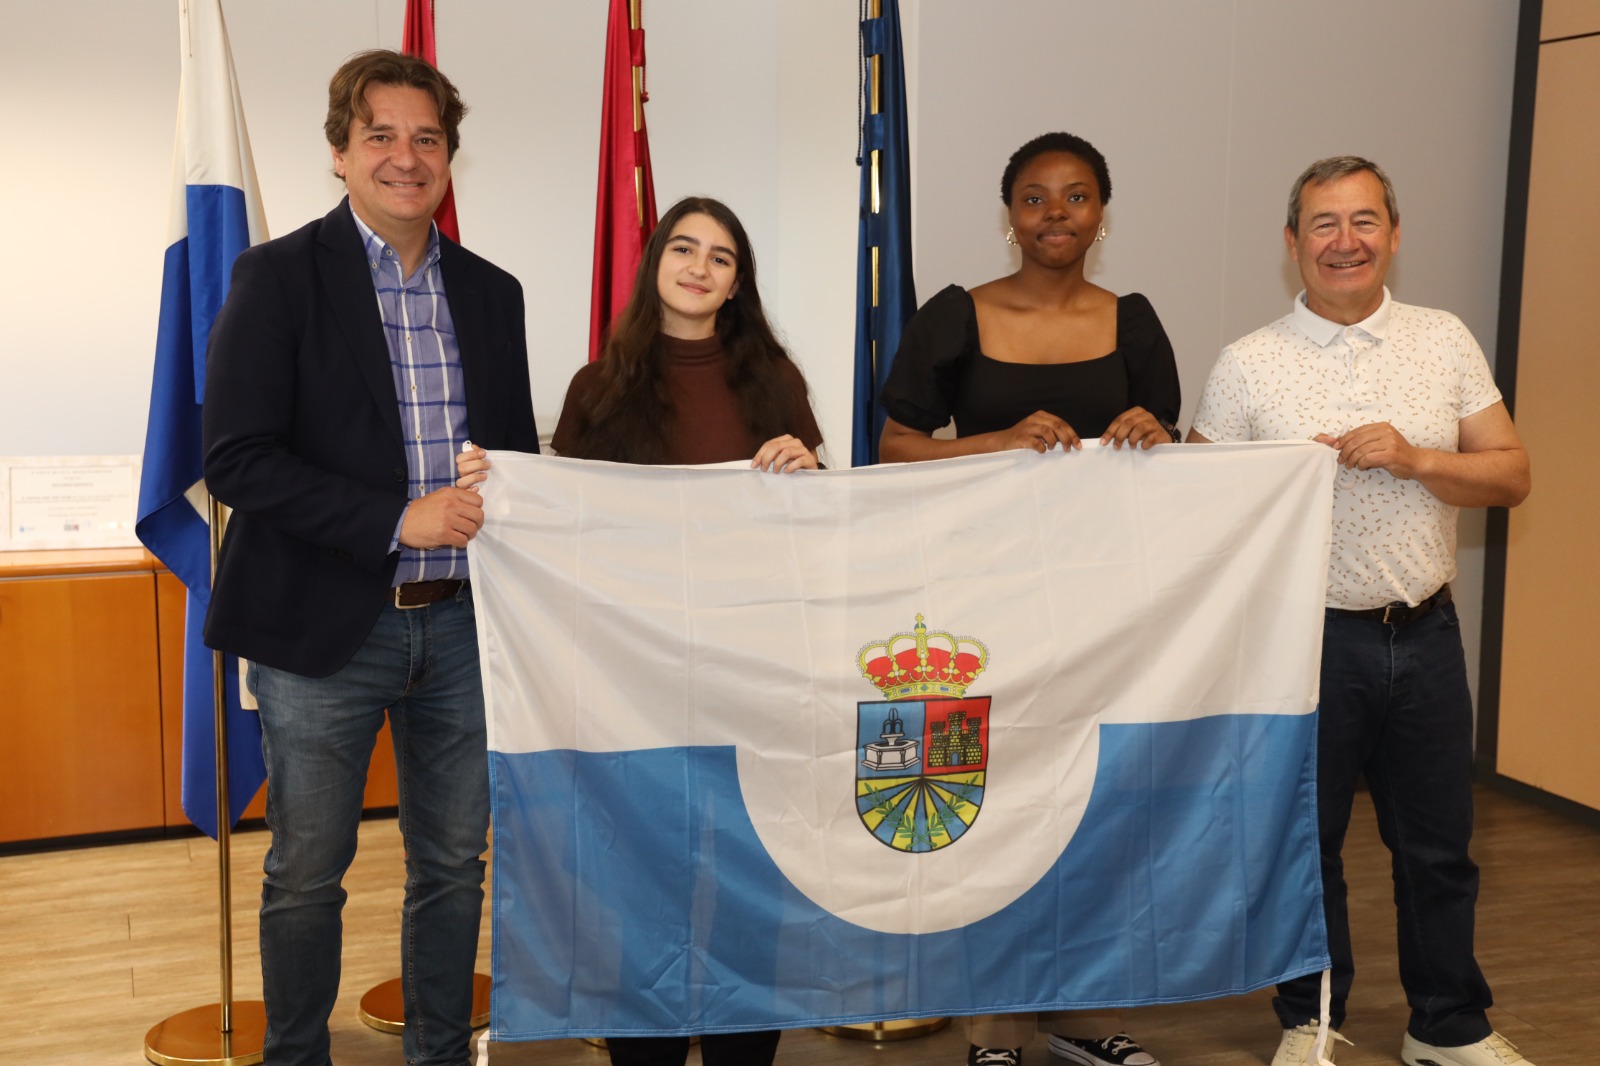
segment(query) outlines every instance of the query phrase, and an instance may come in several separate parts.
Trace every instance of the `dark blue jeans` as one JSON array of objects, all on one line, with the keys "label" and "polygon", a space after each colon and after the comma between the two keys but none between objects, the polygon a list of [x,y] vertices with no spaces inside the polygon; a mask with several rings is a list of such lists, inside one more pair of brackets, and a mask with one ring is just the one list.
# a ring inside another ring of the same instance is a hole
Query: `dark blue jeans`
[{"label": "dark blue jeans", "polygon": [[251,666],[250,685],[259,702],[268,779],[267,821],[273,838],[265,862],[260,929],[266,1023],[265,1066],[328,1066],[328,1020],[339,988],[344,874],[355,855],[367,768],[387,707],[398,770],[400,819],[407,869],[401,933],[401,972],[406,1022],[402,1045],[407,1066],[457,1066],[470,1061],[472,989],[483,894],[484,862],[489,816],[485,717],[470,589],[452,599],[409,611],[386,605],[368,639],[345,666],[328,678],[315,679],[263,666]]},{"label": "dark blue jeans", "polygon": [[[1400,978],[1411,1009],[1408,1031],[1418,1040],[1441,1047],[1475,1043],[1492,1032],[1485,1013],[1492,996],[1473,954],[1474,911],[1480,878],[1468,851],[1472,828],[1472,710],[1455,606],[1447,603],[1404,627],[1327,612],[1322,655],[1318,742],[1318,798],[1324,904],[1332,966],[1331,1024],[1342,1027],[1354,973],[1342,852],[1358,778],[1367,778],[1381,837],[1391,854],[1397,921]],[[1319,1015],[1320,974],[1281,983],[1273,1004],[1284,1028],[1303,1024]]]}]

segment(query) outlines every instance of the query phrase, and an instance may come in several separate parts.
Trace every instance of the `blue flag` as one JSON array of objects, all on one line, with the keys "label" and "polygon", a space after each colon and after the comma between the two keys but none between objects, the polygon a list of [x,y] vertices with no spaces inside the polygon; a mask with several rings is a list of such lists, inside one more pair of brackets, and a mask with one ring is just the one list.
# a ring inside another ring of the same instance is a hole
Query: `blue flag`
[{"label": "blue flag", "polygon": [[903,326],[916,310],[911,242],[909,150],[904,65],[897,0],[882,0],[881,17],[862,20],[860,29],[863,59],[863,124],[861,139],[860,217],[858,227],[858,271],[852,447],[852,466],[872,465],[878,461],[878,442],[885,418],[881,394],[900,341]]},{"label": "blue flag", "polygon": [[[213,660],[201,637],[211,580],[206,490],[202,481],[201,420],[207,338],[226,295],[233,261],[242,249],[266,239],[266,226],[219,0],[179,0],[182,70],[167,248],[165,252],[155,365],[136,524],[139,540],[187,586],[184,651],[182,805],[189,820],[213,838],[217,834]],[[225,661],[228,717],[231,821],[236,821],[265,778],[258,715],[241,709],[238,661],[230,656]]]},{"label": "blue flag", "polygon": [[1316,704],[1335,456],[1311,441],[1121,451],[1089,442],[1082,451],[1012,451],[938,461],[776,476],[746,468],[654,468],[497,452],[471,554],[486,702],[494,826],[492,1038],[514,1040],[779,1028],[912,1017],[1155,1004],[1238,994],[1326,967],[1315,797]]}]

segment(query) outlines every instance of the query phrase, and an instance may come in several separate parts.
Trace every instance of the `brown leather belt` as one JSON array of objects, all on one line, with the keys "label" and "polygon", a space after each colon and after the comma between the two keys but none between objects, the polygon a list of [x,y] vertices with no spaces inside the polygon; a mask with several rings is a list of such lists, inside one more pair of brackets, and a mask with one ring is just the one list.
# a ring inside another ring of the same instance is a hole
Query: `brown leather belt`
[{"label": "brown leather belt", "polygon": [[439,579],[427,581],[409,582],[392,588],[392,604],[401,609],[412,609],[427,606],[455,596],[467,583],[464,579]]},{"label": "brown leather belt", "polygon": [[1452,602],[1451,587],[1446,583],[1433,595],[1413,606],[1398,602],[1376,608],[1359,610],[1330,609],[1340,616],[1356,619],[1376,621],[1386,625],[1402,626],[1418,620],[1428,614],[1436,607]]}]

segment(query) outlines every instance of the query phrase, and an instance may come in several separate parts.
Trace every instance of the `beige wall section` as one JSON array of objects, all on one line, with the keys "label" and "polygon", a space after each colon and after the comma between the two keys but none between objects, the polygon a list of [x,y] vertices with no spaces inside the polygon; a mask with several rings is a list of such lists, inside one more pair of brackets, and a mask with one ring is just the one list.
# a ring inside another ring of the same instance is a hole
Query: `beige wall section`
[{"label": "beige wall section", "polygon": [[1550,40],[1590,33],[1600,33],[1600,0],[1544,0],[1541,21],[1540,40]]},{"label": "beige wall section", "polygon": [[[1593,176],[1600,168],[1600,126],[1595,123],[1593,101],[1600,97],[1600,36],[1542,46],[1531,167],[1516,398],[1518,426],[1532,457],[1535,489],[1527,502],[1510,514],[1497,769],[1505,775],[1591,807],[1600,808],[1600,696],[1592,679],[1600,631],[1591,598],[1600,584],[1600,556],[1594,551],[1600,522],[1600,480],[1594,465],[1592,404],[1600,391],[1600,360],[1592,325],[1596,292],[1600,290],[1600,206],[1593,194]],[[1586,5],[1600,14],[1600,2]]]}]

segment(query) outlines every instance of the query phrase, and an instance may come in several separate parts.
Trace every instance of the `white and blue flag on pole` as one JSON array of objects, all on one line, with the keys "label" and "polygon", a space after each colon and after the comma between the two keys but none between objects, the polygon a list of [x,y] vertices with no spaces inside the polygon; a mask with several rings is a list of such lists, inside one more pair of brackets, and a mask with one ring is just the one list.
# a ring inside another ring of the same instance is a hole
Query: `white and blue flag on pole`
[{"label": "white and blue flag on pole", "polygon": [[[136,527],[139,538],[186,586],[182,803],[186,816],[211,837],[217,834],[212,658],[201,639],[211,580],[206,491],[202,480],[201,419],[207,338],[226,295],[234,259],[242,249],[266,239],[267,232],[220,0],[180,0],[181,79],[168,242],[165,254],[155,364]],[[226,662],[231,817],[236,821],[265,778],[257,715],[241,709],[238,662],[230,656]]]},{"label": "white and blue flag on pole", "polygon": [[651,468],[499,453],[484,491],[486,522],[470,548],[488,717],[494,820],[492,1038],[507,1040],[772,1028],[928,1016],[1178,1002],[1241,993],[1326,967],[1315,809],[1315,723],[1334,455],[1310,441],[1136,450],[1019,451],[934,462],[782,475],[732,468]]}]

